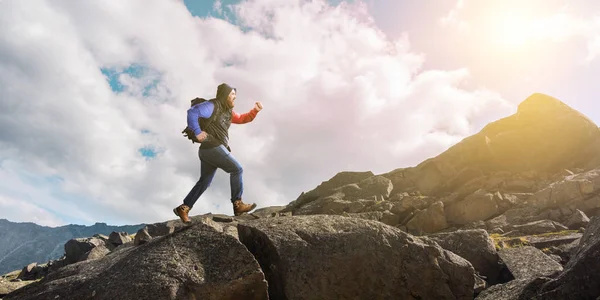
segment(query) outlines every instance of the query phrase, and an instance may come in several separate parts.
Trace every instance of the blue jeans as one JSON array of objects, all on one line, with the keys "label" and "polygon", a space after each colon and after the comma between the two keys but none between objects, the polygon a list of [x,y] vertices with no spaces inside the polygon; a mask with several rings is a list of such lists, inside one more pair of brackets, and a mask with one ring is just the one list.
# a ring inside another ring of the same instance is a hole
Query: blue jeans
[{"label": "blue jeans", "polygon": [[210,185],[218,168],[222,169],[226,172],[230,174],[231,202],[241,199],[243,191],[243,183],[242,176],[243,170],[241,166],[229,151],[222,145],[208,149],[199,149],[198,155],[201,162],[201,177],[182,202],[191,209],[198,199]]}]

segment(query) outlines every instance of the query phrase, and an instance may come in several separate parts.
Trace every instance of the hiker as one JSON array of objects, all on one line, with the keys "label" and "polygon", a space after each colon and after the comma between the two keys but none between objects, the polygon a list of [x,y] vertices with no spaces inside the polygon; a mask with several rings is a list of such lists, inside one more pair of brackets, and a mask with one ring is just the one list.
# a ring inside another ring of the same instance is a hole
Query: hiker
[{"label": "hiker", "polygon": [[[246,113],[240,114],[233,111],[237,90],[225,83],[221,83],[217,88],[216,98],[209,100],[201,99],[200,103],[192,106],[187,112],[187,121],[188,127],[184,130],[190,139],[201,144],[198,151],[198,155],[201,163],[200,172],[200,178],[185,198],[180,206],[173,209],[174,213],[185,223],[190,222],[188,214],[197,200],[210,185],[217,169],[220,168],[230,174],[231,201],[233,205],[234,216],[238,216],[254,209],[256,204],[246,204],[242,201],[243,185],[242,175],[243,171],[242,167],[230,152],[228,132],[231,123],[240,124],[251,122],[262,109],[262,103],[256,101],[253,109]],[[200,127],[199,117],[201,122],[209,122],[204,124],[205,129]]]}]

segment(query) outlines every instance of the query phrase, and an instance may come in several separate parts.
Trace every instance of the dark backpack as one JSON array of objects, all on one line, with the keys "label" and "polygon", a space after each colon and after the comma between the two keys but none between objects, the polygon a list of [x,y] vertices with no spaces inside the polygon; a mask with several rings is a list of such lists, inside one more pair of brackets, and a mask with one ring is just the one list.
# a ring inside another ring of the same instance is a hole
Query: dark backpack
[{"label": "dark backpack", "polygon": [[[216,115],[217,105],[214,105],[215,109],[213,111],[212,115],[207,119],[202,118],[198,118],[198,120],[200,127],[204,130],[206,130],[213,120]],[[189,126],[185,126],[187,127],[182,131],[182,134],[194,143],[199,143],[201,142],[197,140],[196,136],[193,131]],[[211,101],[215,99],[208,100],[201,98],[195,97],[197,98],[192,99],[191,102],[191,107],[197,105],[206,101]]]}]

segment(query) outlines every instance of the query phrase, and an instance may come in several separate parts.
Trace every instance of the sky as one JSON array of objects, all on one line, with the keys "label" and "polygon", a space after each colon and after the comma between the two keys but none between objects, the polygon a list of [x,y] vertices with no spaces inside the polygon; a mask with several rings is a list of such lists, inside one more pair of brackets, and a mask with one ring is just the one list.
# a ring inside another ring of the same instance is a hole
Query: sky
[{"label": "sky", "polygon": [[[439,154],[466,137],[475,134],[488,123],[515,113],[519,103],[535,92],[552,95],[600,124],[596,78],[600,78],[600,1],[532,0],[528,1],[464,0],[414,1],[396,0],[337,1],[315,0],[221,0],[43,1],[0,0],[0,218],[49,226],[103,222],[114,225],[162,222],[176,217],[171,209],[180,204],[199,177],[198,146],[181,135],[191,98],[214,98],[218,84],[225,82],[238,89],[235,111],[244,114],[259,100],[264,107],[252,123],[230,126],[231,152],[243,167],[244,189],[243,200],[261,206],[285,205],[341,171],[371,171],[376,174],[414,165]],[[222,213],[231,215],[229,175],[220,169],[208,190],[198,200],[189,214]]]}]

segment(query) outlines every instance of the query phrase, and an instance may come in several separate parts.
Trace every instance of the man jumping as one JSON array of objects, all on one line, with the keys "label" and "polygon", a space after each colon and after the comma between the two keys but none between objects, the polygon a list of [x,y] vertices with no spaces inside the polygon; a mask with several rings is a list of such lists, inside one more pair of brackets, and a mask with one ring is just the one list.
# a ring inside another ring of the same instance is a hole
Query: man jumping
[{"label": "man jumping", "polygon": [[[201,143],[198,154],[201,163],[200,178],[179,206],[173,209],[174,213],[185,223],[191,222],[187,214],[198,199],[209,186],[218,168],[230,174],[231,200],[233,207],[234,215],[238,216],[255,208],[256,204],[246,204],[242,202],[243,184],[242,174],[243,170],[241,166],[230,152],[228,132],[231,123],[240,124],[251,122],[262,109],[262,102],[255,102],[254,108],[247,113],[239,114],[233,111],[234,104],[236,99],[236,89],[222,82],[217,88],[216,98],[192,106],[187,112],[187,121],[188,127],[195,137],[196,141]],[[199,118],[213,120],[204,128],[200,128]]]}]

